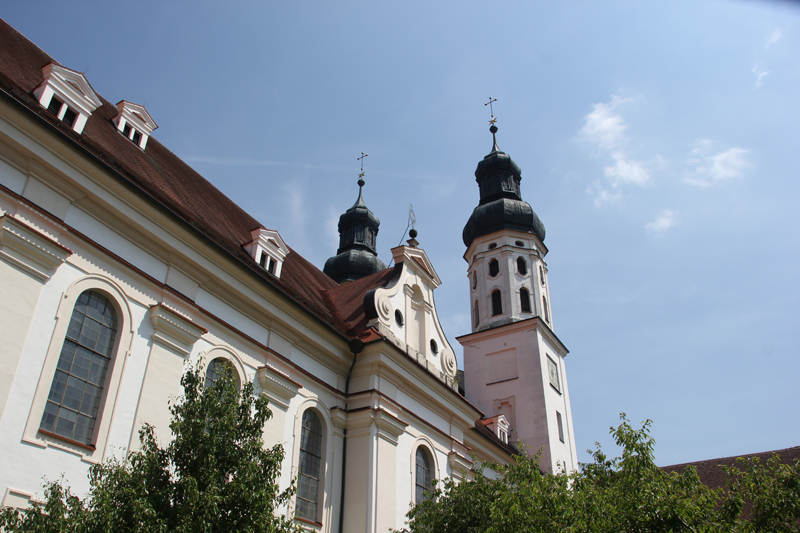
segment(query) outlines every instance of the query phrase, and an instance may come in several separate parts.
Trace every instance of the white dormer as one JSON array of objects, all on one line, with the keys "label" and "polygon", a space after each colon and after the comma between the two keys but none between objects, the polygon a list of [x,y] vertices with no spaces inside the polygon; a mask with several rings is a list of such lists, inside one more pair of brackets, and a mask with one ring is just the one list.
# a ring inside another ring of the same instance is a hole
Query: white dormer
[{"label": "white dormer", "polygon": [[41,106],[47,109],[59,119],[76,132],[80,134],[93,111],[103,104],[82,73],[57,65],[51,62],[42,68],[44,79],[43,83],[34,90],[34,94],[37,98]]},{"label": "white dormer", "polygon": [[486,425],[501,441],[507,444],[510,427],[505,415],[501,414],[496,416],[489,418]]},{"label": "white dormer", "polygon": [[253,259],[263,268],[276,277],[280,277],[283,262],[286,256],[289,252],[289,249],[276,231],[263,228],[257,228],[251,231],[252,240],[244,246]]},{"label": "white dormer", "polygon": [[123,100],[116,105],[119,113],[114,119],[118,131],[144,151],[148,139],[150,135],[158,126],[143,106]]}]

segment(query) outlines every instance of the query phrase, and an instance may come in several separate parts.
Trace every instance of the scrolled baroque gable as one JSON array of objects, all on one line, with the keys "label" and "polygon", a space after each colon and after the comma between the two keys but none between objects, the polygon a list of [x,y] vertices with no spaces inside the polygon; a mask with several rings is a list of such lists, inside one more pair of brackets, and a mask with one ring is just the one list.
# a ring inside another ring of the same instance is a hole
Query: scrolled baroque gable
[{"label": "scrolled baroque gable", "polygon": [[386,287],[379,287],[368,292],[365,296],[365,308],[370,326],[374,327],[390,341],[433,374],[453,388],[458,387],[455,378],[458,369],[454,351],[447,340],[436,312],[433,291],[442,283],[423,249],[410,246],[400,246],[392,250],[397,267],[395,276]]}]

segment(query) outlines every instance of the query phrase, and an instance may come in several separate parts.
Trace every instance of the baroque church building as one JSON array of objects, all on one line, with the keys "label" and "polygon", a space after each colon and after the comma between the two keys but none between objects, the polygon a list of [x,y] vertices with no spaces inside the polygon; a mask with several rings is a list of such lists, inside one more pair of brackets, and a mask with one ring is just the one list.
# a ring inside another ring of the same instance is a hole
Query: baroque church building
[{"label": "baroque church building", "polygon": [[554,333],[548,285],[544,226],[520,193],[521,169],[497,144],[494,125],[492,151],[478,163],[476,174],[480,200],[464,227],[465,291],[472,318],[472,329],[458,338],[464,353],[463,375],[438,319],[433,294],[442,281],[412,231],[406,245],[393,248],[390,269],[377,257],[378,217],[366,206],[361,179],[356,202],[339,217],[340,246],[321,270],[294,251],[278,232],[264,227],[151,136],[158,125],[143,106],[122,99],[116,105],[94,92],[85,75],[60,64],[0,19],[0,341],[0,494],[2,505],[23,508],[42,495],[42,478],[64,476],[76,494],[86,493],[88,467],[138,447],[138,430],[145,421],[153,425],[161,443],[170,440],[168,402],[181,394],[180,378],[188,365],[203,364],[210,383],[223,365],[269,398],[274,417],[264,427],[265,447],[281,443],[286,451],[280,481],[282,488],[297,478],[298,493],[289,506],[280,510],[315,532],[383,532],[403,526],[410,504],[423,498],[435,478],[469,479],[475,461],[508,462],[523,441],[529,454],[541,449],[543,471],[572,470],[577,466],[565,362],[567,350]]}]

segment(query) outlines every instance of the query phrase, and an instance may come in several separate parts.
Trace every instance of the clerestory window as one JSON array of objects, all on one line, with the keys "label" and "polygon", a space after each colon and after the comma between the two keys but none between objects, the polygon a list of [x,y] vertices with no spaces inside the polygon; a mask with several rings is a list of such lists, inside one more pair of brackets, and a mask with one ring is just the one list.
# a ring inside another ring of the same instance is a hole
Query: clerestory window
[{"label": "clerestory window", "polygon": [[432,486],[432,472],[430,454],[424,446],[418,446],[416,454],[415,483],[415,503],[420,503],[429,497]]},{"label": "clerestory window", "polygon": [[298,486],[296,502],[296,516],[308,520],[317,521],[320,489],[320,476],[322,464],[322,426],[318,416],[311,408],[303,412],[301,441],[299,459]]},{"label": "clerestory window", "polygon": [[112,359],[117,333],[117,321],[116,312],[107,298],[95,291],[85,291],[79,297],[73,311],[61,351],[40,425],[41,430],[84,444],[91,445],[107,373]]}]

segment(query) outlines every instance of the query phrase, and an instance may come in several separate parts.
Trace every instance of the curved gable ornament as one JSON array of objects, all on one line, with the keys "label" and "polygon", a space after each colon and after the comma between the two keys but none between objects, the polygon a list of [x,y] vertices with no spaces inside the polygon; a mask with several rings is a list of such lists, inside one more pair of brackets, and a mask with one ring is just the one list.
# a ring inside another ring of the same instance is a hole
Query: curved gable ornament
[{"label": "curved gable ornament", "polygon": [[396,264],[394,277],[386,287],[376,288],[366,293],[364,300],[366,316],[370,321],[368,325],[374,327],[391,342],[452,388],[457,388],[456,375],[458,369],[454,351],[447,340],[436,312],[433,291],[442,283],[423,249],[401,246],[391,250]]}]

